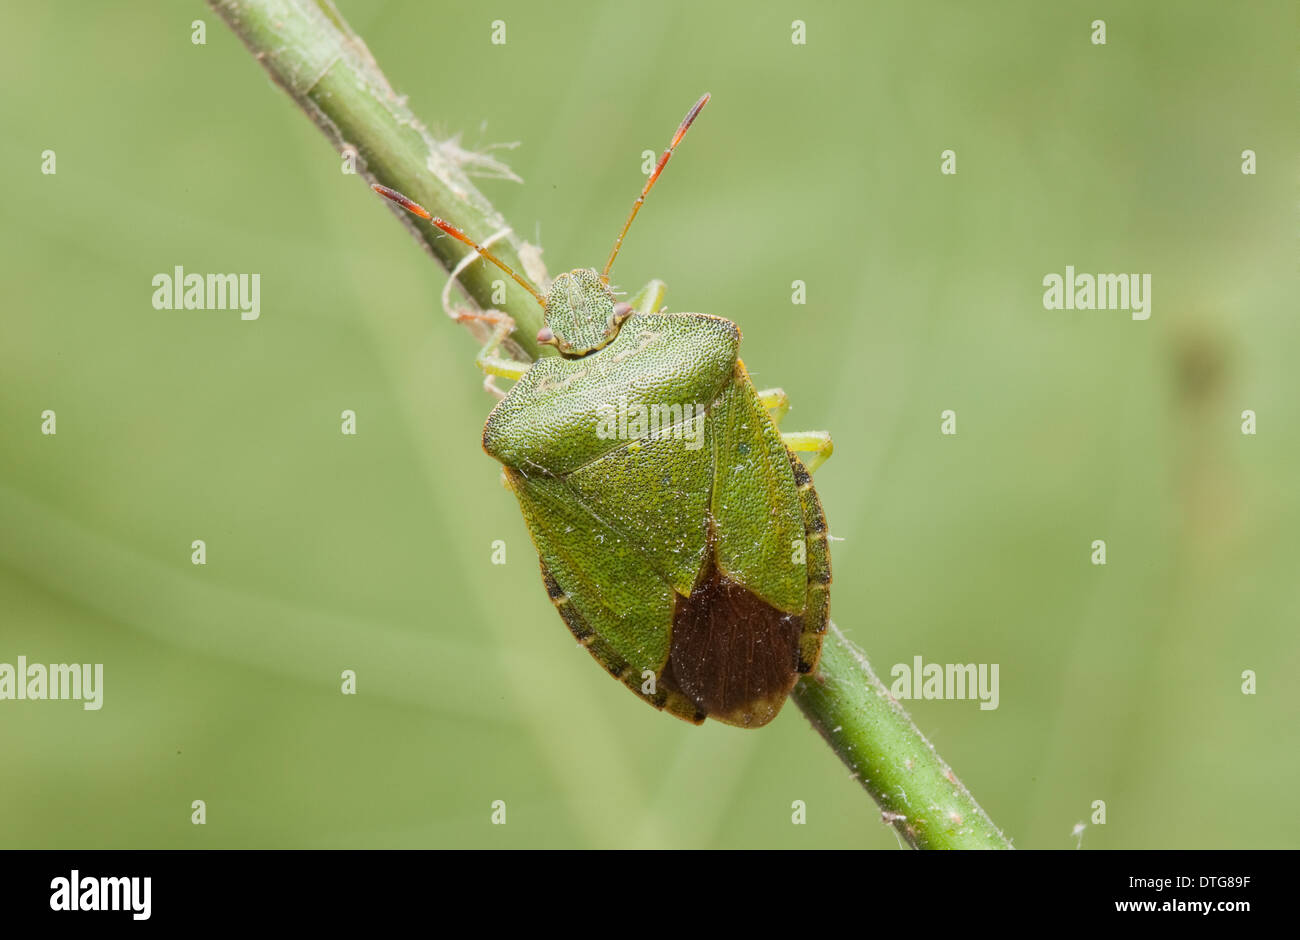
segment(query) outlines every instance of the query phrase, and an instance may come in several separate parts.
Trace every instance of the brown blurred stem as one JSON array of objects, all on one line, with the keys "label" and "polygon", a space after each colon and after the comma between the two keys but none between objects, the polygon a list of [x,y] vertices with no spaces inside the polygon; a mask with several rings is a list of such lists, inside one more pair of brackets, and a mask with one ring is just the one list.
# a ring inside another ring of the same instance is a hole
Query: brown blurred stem
[{"label": "brown blurred stem", "polygon": [[[355,150],[361,179],[396,189],[455,224],[478,242],[507,227],[504,219],[470,181],[464,169],[468,156],[453,141],[436,141],[390,85],[361,39],[353,32],[329,0],[208,0],[283,90],[316,123],[340,152]],[[864,655],[832,624],[826,636],[819,672],[796,685],[794,698],[807,717],[882,809],[882,818],[915,848],[1011,848],[1009,843],[876,677]],[[535,336],[543,321],[537,303],[521,290],[507,292],[508,302],[492,304],[492,281],[501,275],[482,263],[469,265],[458,277],[469,300],[480,309],[501,308],[515,320],[515,353],[532,360],[539,354]],[[393,207],[394,214],[449,272],[469,249]],[[493,243],[493,251],[516,270],[527,270],[518,253],[528,247],[512,233]]]}]

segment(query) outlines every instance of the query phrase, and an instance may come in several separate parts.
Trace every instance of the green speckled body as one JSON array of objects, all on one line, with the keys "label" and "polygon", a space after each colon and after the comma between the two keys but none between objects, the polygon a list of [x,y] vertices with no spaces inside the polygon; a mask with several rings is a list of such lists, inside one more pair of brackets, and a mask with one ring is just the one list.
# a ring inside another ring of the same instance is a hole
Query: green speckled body
[{"label": "green speckled body", "polygon": [[[535,340],[559,353],[529,364],[500,354],[516,323],[497,311],[459,312],[456,319],[486,322],[493,328],[476,361],[487,377],[484,386],[500,396],[495,377],[516,381],[488,418],[482,438],[485,450],[503,464],[538,552],[547,593],[574,635],[605,668],[651,705],[698,724],[708,717],[743,727],[759,727],[774,718],[800,675],[815,669],[828,622],[830,567],[825,518],[808,473],[831,455],[832,443],[826,431],[781,433],[776,425],[790,405],[782,389],[756,392],[739,357],[740,331],[727,319],[702,314],[661,312],[664,284],[653,280],[629,302],[617,302],[609,272],[645,197],[710,95],[704,94],[689,111],[642,188],[601,272],[586,267],[556,276],[545,295],[459,229],[393,190],[376,183],[375,191],[460,241],[507,274],[541,303],[547,323]],[[794,453],[812,454],[807,468]]]},{"label": "green speckled body", "polygon": [[[503,464],[539,555],[548,592],[573,633],[605,667],[643,699],[688,721],[709,717],[748,728],[764,724],[774,717],[797,678],[815,667],[828,617],[830,571],[825,521],[809,475],[784,442],[739,360],[740,333],[730,320],[701,314],[635,313],[621,319],[609,343],[579,358],[551,357],[535,362],[491,413],[483,433],[484,450]],[[639,415],[661,415],[644,427]]]}]

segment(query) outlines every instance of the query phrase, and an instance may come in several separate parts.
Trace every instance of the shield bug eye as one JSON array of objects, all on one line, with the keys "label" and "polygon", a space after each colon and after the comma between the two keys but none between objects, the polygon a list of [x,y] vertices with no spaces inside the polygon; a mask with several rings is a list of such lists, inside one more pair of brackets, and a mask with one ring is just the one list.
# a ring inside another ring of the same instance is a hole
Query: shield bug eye
[{"label": "shield bug eye", "polygon": [[632,312],[632,307],[630,303],[624,302],[619,302],[614,305],[613,312],[613,317],[615,322],[621,321],[627,318]]},{"label": "shield bug eye", "polygon": [[551,328],[548,326],[539,330],[536,339],[539,344],[550,344],[555,342],[555,337]]}]

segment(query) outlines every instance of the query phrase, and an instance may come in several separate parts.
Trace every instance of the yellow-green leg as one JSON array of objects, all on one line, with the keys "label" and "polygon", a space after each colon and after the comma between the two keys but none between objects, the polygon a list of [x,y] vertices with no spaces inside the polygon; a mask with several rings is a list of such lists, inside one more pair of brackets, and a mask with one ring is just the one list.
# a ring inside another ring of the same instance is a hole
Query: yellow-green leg
[{"label": "yellow-green leg", "polygon": [[810,474],[816,471],[833,453],[833,443],[827,431],[806,431],[804,432],[782,432],[783,441],[789,449],[800,455],[811,455],[803,459],[805,467]]},{"label": "yellow-green leg", "polygon": [[649,282],[635,295],[628,302],[633,314],[648,314],[658,312],[663,305],[666,292],[666,286],[664,282],[656,279]]},{"label": "yellow-green leg", "polygon": [[[783,441],[789,449],[800,455],[808,455],[803,461],[808,472],[812,473],[824,463],[833,453],[833,443],[828,432],[822,431],[809,431],[805,432],[782,432]],[[788,396],[783,389],[775,388],[757,392],[760,402],[777,428],[790,409],[790,404]]]},{"label": "yellow-green leg", "polygon": [[515,325],[513,319],[500,311],[491,310],[483,312],[462,312],[457,315],[457,321],[482,320],[493,325],[492,333],[476,357],[476,365],[485,375],[484,388],[499,398],[504,398],[505,393],[496,387],[494,378],[499,377],[517,381],[526,373],[531,363],[507,358],[499,354],[500,346],[511,333]]},{"label": "yellow-green leg", "polygon": [[760,402],[767,412],[774,425],[778,427],[790,408],[790,403],[787,393],[781,388],[766,389],[757,392]]}]

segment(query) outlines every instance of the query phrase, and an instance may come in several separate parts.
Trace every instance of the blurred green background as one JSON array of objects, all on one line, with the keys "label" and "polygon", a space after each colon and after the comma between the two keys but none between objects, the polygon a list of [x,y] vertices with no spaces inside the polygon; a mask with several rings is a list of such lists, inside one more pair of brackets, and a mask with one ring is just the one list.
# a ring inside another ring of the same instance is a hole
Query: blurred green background
[{"label": "blurred green background", "polygon": [[[556,271],[601,263],[641,182],[641,151],[660,148],[701,91],[715,96],[639,217],[616,271],[624,286],[664,277],[671,306],[734,318],[757,384],[785,386],[795,404],[787,427],[831,429],[837,453],[816,478],[835,537],[833,615],[885,676],[894,662],[1000,663],[1000,708],[948,701],[909,703],[917,722],[1018,846],[1072,848],[1071,828],[1104,799],[1108,824],[1087,829],[1084,848],[1300,846],[1300,816],[1290,808],[1300,765],[1297,431],[1295,5],[1194,3],[835,3],[471,4],[342,1],[339,6],[419,116],[470,147],[519,140],[500,155],[526,182],[479,185]],[[545,596],[523,522],[478,439],[488,409],[468,337],[437,309],[444,276],[204,4],[6,4],[0,13],[4,323],[0,349],[0,661],[103,662],[104,709],[88,713],[72,702],[0,702],[0,847],[471,846],[896,847],[874,806],[792,705],[764,731],[689,726],[645,708],[578,650]],[[242,323],[237,312],[153,310],[151,277],[173,269],[261,273],[261,319]],[[1152,273],[1152,314],[1043,310],[1041,278],[1070,263],[1079,271]],[[939,435],[941,410],[958,412],[958,436]],[[357,670],[359,695],[341,696],[339,673]],[[358,436],[340,435],[341,410],[358,412]],[[1258,412],[1258,436],[1240,434],[1241,410]],[[207,540],[207,566],[190,565],[191,540]],[[507,21],[507,45],[489,44],[491,20]],[[508,825],[490,825],[491,801],[507,801]],[[940,175],[940,153],[956,150],[958,175]],[[1258,671],[1258,695],[1240,693],[1242,670]],[[1259,174],[1241,174],[1241,150],[1257,151]],[[42,410],[57,411],[58,435],[40,434]],[[791,44],[791,20],[807,21],[807,46]],[[207,801],[207,825],[190,824],[192,800]],[[490,564],[492,540],[506,540],[508,564]],[[1109,545],[1105,568],[1088,560],[1096,538]],[[1092,20],[1107,21],[1107,45],[1090,43]],[[190,43],[194,18],[207,21],[207,45]],[[57,175],[39,172],[44,149],[57,151]],[[807,282],[807,305],[790,304],[793,280]],[[807,802],[807,825],[790,824],[794,799]]]}]

